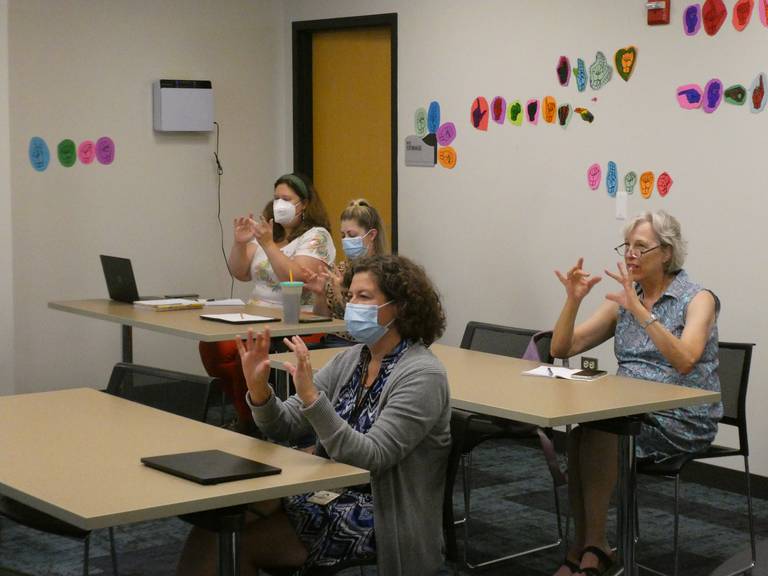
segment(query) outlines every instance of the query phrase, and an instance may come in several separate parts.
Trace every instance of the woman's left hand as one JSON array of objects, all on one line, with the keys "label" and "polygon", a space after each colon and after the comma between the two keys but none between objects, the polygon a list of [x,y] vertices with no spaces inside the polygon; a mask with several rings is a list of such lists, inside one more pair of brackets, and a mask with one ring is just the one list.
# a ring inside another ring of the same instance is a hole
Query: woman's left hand
[{"label": "woman's left hand", "polygon": [[308,406],[312,404],[317,400],[319,393],[313,381],[313,373],[309,356],[309,351],[302,339],[298,336],[294,336],[290,338],[284,338],[283,341],[296,356],[296,365],[286,362],[284,365],[293,378],[297,394],[304,405]]},{"label": "woman's left hand", "polygon": [[622,287],[622,291],[614,293],[607,294],[605,298],[616,303],[630,312],[635,316],[644,307],[638,296],[634,286],[634,282],[632,272],[627,270],[626,266],[622,263],[617,263],[618,274],[614,274],[607,270],[604,271],[607,275],[617,281]]},{"label": "woman's left hand", "polygon": [[266,249],[274,244],[273,227],[273,220],[268,221],[262,216],[254,225],[254,237],[262,248]]}]

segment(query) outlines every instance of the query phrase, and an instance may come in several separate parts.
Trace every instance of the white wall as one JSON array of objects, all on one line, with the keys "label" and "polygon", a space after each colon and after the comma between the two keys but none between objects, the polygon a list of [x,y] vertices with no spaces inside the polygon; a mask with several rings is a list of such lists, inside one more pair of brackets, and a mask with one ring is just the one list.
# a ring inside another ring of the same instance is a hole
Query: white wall
[{"label": "white wall", "polygon": [[[104,386],[112,364],[120,359],[120,326],[48,310],[47,301],[107,296],[98,255],[104,253],[132,257],[140,291],[146,295],[195,290],[214,297],[229,294],[229,281],[220,248],[213,155],[215,134],[159,134],[152,131],[151,83],[158,78],[211,79],[214,89],[216,119],[221,125],[220,155],[224,166],[222,215],[227,251],[231,240],[232,217],[261,207],[270,195],[273,179],[288,168],[275,142],[291,125],[284,123],[274,79],[282,73],[282,6],[272,0],[149,0],[127,1],[77,0],[10,0],[9,25],[12,196],[13,202],[13,279],[16,306],[6,306],[7,289],[0,284],[0,310],[15,309],[16,392],[79,386]],[[202,373],[195,341],[134,330],[134,361]],[[106,134],[116,142],[116,161],[110,166],[76,164],[64,169],[56,159],[56,144],[63,139],[97,139]],[[53,155],[49,168],[41,174],[32,170],[26,149],[31,136],[45,137]],[[1,226],[0,258],[5,259],[10,245]],[[5,187],[0,180],[0,202],[6,203]],[[240,286],[235,294],[247,294],[247,288]],[[9,218],[8,211],[0,209],[0,218]]]},{"label": "white wall", "polygon": [[14,388],[13,353],[13,286],[12,263],[12,234],[11,195],[9,165],[8,69],[8,32],[7,23],[8,5],[7,0],[0,0],[0,395],[13,392]]},{"label": "white wall", "polygon": [[[647,28],[642,2],[592,0],[574,9],[570,0],[404,1],[292,1],[285,4],[288,21],[392,12],[399,13],[398,77],[399,183],[399,235],[401,252],[423,262],[444,295],[449,319],[445,342],[457,345],[466,322],[473,319],[542,329],[553,325],[564,295],[552,271],[568,267],[582,254],[589,270],[598,273],[618,260],[611,249],[621,241],[620,228],[604,186],[595,193],[586,188],[586,169],[594,162],[616,161],[620,171],[668,170],[675,182],[667,199],[642,200],[637,192],[629,199],[629,213],[662,208],[679,217],[691,248],[686,266],[693,277],[713,290],[722,298],[721,339],[757,342],[750,395],[754,472],[768,475],[768,423],[757,408],[768,401],[768,390],[759,385],[768,378],[766,314],[762,307],[768,274],[763,253],[765,148],[768,143],[768,113],[753,115],[746,109],[723,104],[715,114],[681,110],[674,100],[676,86],[720,77],[727,85],[738,82],[747,86],[766,65],[764,54],[766,31],[755,14],[748,30],[736,34],[728,20],[718,36],[684,37],[680,20],[684,5],[674,3],[671,26]],[[541,98],[549,94],[564,102],[589,107],[597,118],[591,126],[574,117],[567,131],[550,125],[490,127],[486,134],[473,130],[468,119],[474,97]],[[413,112],[435,98],[441,103],[444,119],[457,123],[458,166],[453,170],[404,167],[402,153],[404,136],[413,133]],[[560,88],[554,69],[561,53],[591,63],[599,49],[612,61],[614,51],[631,43],[639,48],[638,64],[628,84],[616,76],[603,90],[579,95],[575,87]],[[614,282],[606,278],[585,305],[585,314],[595,308]],[[598,351],[603,365],[615,367],[610,345]],[[720,441],[733,442],[736,436],[721,434]],[[290,43],[289,24],[283,42]]]}]

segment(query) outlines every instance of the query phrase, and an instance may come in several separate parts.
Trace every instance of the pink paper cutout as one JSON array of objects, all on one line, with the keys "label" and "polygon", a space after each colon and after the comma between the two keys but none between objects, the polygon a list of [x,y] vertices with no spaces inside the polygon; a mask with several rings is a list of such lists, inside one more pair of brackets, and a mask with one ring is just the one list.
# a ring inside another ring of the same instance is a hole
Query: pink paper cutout
[{"label": "pink paper cutout", "polygon": [[94,142],[90,140],[85,140],[79,144],[78,149],[78,157],[81,163],[86,165],[92,163],[95,158],[96,154],[96,148]]},{"label": "pink paper cutout", "polygon": [[599,188],[602,176],[602,171],[600,165],[597,163],[595,163],[589,167],[587,174],[587,181],[590,189],[595,190]]},{"label": "pink paper cutout", "polygon": [[683,109],[696,109],[701,108],[704,98],[704,94],[702,88],[696,84],[689,84],[678,87],[676,91],[676,95],[678,103]]}]

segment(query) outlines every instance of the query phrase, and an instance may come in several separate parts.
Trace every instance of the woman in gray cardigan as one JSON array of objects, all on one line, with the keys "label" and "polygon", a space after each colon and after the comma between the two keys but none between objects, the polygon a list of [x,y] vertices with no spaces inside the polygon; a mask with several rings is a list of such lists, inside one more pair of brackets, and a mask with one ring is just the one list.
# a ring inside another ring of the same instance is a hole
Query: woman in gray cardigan
[{"label": "woman in gray cardigan", "polygon": [[[313,432],[317,439],[316,454],[371,470],[371,485],[348,488],[330,503],[322,504],[311,494],[297,496],[259,508],[260,515],[250,517],[243,533],[243,573],[263,567],[295,567],[300,570],[376,556],[380,574],[425,576],[436,573],[443,562],[441,516],[446,460],[450,447],[450,412],[448,383],[443,365],[426,347],[442,334],[446,322],[438,294],[421,267],[401,256],[375,256],[356,261],[344,276],[349,298],[345,314],[348,331],[362,343],[343,351],[313,376],[306,346],[298,336],[284,341],[296,355],[296,364],[286,364],[294,379],[297,393],[282,403],[267,383],[269,371],[269,330],[255,336],[250,329],[246,343],[238,342],[254,421],[267,436],[276,440],[294,440]],[[187,543],[178,573],[200,572],[203,536],[195,529]]]}]

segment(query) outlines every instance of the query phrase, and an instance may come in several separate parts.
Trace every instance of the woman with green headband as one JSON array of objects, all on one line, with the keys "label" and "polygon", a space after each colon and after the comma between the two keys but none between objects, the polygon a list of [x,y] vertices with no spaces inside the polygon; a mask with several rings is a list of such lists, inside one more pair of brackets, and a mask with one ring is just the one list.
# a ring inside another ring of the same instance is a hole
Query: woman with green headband
[{"label": "woman with green headband", "polygon": [[[250,301],[255,304],[279,307],[282,303],[279,283],[291,279],[304,282],[308,275],[327,269],[335,261],[335,249],[329,231],[330,227],[324,206],[312,184],[308,179],[297,174],[285,174],[274,183],[274,195],[258,219],[252,214],[234,219],[234,240],[228,259],[229,268],[235,279],[254,282]],[[199,342],[200,354],[208,374],[223,379],[225,392],[233,401],[237,414],[235,429],[246,433],[254,428],[250,410],[244,400],[247,389],[236,346],[233,342]],[[308,310],[312,309],[312,293],[306,290],[301,302]]]}]

